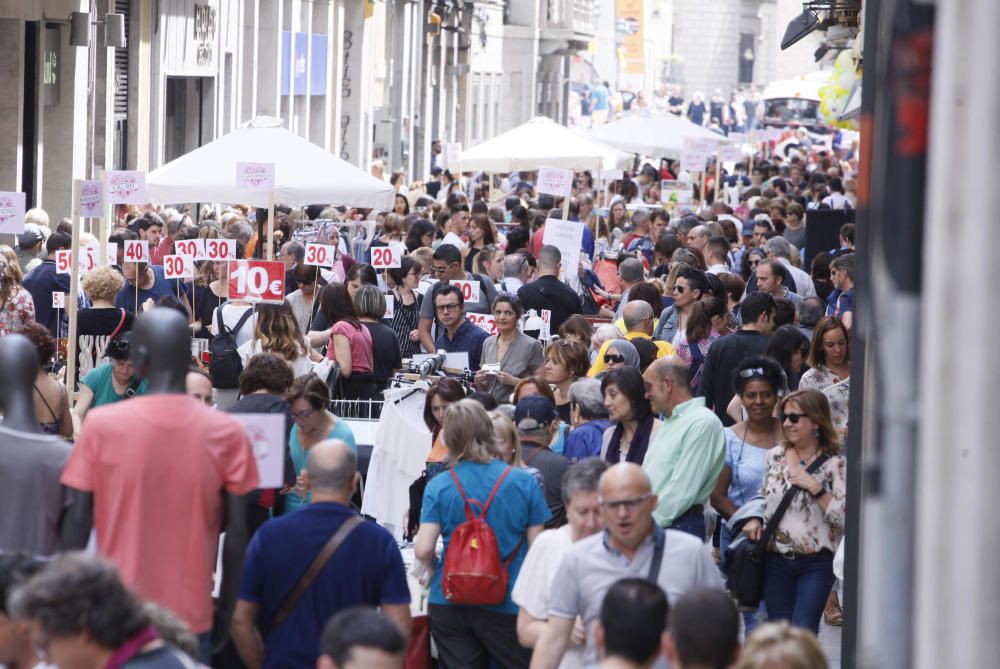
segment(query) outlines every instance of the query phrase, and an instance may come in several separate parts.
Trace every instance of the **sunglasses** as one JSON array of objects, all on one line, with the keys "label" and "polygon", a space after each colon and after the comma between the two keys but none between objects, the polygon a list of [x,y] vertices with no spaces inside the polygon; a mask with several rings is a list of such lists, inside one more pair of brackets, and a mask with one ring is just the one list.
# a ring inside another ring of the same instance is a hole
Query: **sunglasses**
[{"label": "sunglasses", "polygon": [[753,368],[744,369],[739,371],[739,376],[742,378],[751,378],[757,376],[765,376],[766,374],[764,368],[757,367]]},{"label": "sunglasses", "polygon": [[621,354],[613,353],[605,354],[603,359],[605,364],[615,363],[616,364],[622,364],[625,362],[624,358]]},{"label": "sunglasses", "polygon": [[801,413],[781,413],[780,417],[782,422],[788,421],[792,424],[797,424],[801,418],[808,418],[807,414]]},{"label": "sunglasses", "polygon": [[676,285],[672,288],[672,292],[675,293],[682,294],[686,292],[686,288],[682,286],[678,285]]}]

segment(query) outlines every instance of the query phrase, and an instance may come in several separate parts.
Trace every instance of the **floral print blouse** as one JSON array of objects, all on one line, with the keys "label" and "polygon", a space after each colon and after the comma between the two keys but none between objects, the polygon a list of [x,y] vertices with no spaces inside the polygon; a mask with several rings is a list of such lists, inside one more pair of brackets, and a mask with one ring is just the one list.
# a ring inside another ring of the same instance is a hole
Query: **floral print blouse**
[{"label": "floral print blouse", "polygon": [[0,336],[21,331],[26,323],[35,320],[35,310],[32,296],[25,288],[19,287],[15,295],[0,308]]},{"label": "floral print blouse", "polygon": [[[708,351],[712,343],[722,336],[716,330],[712,329],[708,335],[697,343],[698,348],[702,356],[702,364],[699,366],[692,379],[690,385],[692,392],[696,391],[698,387],[704,367],[704,359],[707,358]],[[679,331],[674,339],[674,345],[676,354],[691,368],[694,364],[694,357],[685,332]]]},{"label": "floral print blouse", "polygon": [[829,401],[833,425],[839,434],[842,442],[846,442],[848,426],[850,387],[850,379],[845,380],[825,388],[822,391]]},{"label": "floral print blouse", "polygon": [[832,385],[839,383],[845,379],[840,377],[824,366],[818,365],[805,372],[799,383],[799,390],[810,389],[823,390]]},{"label": "floral print blouse", "polygon": [[[803,555],[816,553],[824,549],[835,553],[843,534],[846,509],[846,459],[841,455],[831,456],[813,475],[831,495],[826,512],[822,510],[820,503],[807,492],[801,491],[794,497],[773,535],[768,549],[783,554]],[[765,499],[764,524],[768,522],[789,488],[786,449],[783,444],[768,451],[761,491]],[[794,452],[789,446],[789,452]]]}]

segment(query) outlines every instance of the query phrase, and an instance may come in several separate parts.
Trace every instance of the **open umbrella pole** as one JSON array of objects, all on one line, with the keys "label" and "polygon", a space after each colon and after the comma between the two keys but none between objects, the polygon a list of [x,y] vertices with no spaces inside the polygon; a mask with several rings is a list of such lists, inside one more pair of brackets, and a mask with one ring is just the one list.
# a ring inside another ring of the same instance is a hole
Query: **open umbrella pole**
[{"label": "open umbrella pole", "polygon": [[275,195],[274,190],[270,190],[268,198],[267,240],[266,251],[266,260],[271,261],[274,259],[274,246],[273,242],[274,238]]},{"label": "open umbrella pole", "polygon": [[[77,362],[77,334],[78,324],[77,319],[79,288],[79,255],[80,233],[82,222],[79,210],[79,205],[81,185],[79,179],[73,179],[72,220],[72,258],[70,280],[70,291],[69,302],[66,307],[69,321],[66,362],[67,362],[65,384],[69,392],[69,401],[71,408],[76,401],[76,392],[75,381]],[[105,256],[107,252],[102,249],[106,244],[102,244],[101,257]],[[57,319],[57,324],[62,322]]]}]

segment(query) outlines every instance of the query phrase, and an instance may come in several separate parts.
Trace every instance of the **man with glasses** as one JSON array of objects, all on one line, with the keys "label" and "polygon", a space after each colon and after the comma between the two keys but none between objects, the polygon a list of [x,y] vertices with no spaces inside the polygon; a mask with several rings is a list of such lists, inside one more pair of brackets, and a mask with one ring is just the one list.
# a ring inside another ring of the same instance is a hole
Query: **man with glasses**
[{"label": "man with glasses", "polygon": [[837,257],[831,262],[830,269],[831,281],[835,289],[827,299],[828,304],[827,315],[839,317],[849,331],[853,323],[854,271],[854,253],[847,253]]},{"label": "man with glasses", "polygon": [[480,365],[483,343],[489,336],[484,330],[474,325],[466,319],[462,292],[457,286],[445,285],[435,291],[433,298],[435,311],[443,330],[437,337],[435,350],[444,350],[449,353],[460,352],[468,353],[470,371],[477,371]]},{"label": "man with glasses", "polygon": [[[451,244],[443,244],[434,252],[431,271],[438,281],[429,295],[430,299],[423,299],[420,309],[418,327],[421,344],[428,353],[436,351],[435,338],[432,328],[436,315],[440,326],[446,327],[440,320],[440,315],[435,309],[434,298],[438,290],[450,285],[452,281],[468,281],[479,285],[479,299],[465,302],[465,312],[490,315],[493,301],[496,296],[496,289],[490,280],[472,272],[466,272],[463,266],[461,251]],[[439,326],[437,334],[441,334]]]},{"label": "man with glasses", "polygon": [[569,645],[576,617],[582,618],[586,635],[586,666],[598,666],[598,657],[593,633],[606,592],[622,578],[645,578],[658,584],[672,603],[694,587],[723,588],[722,580],[706,545],[683,533],[659,528],[652,517],[659,502],[643,469],[634,463],[620,463],[609,468],[600,478],[599,501],[606,530],[577,541],[567,551],[551,586],[546,627],[535,646],[530,669],[555,669]]},{"label": "man with glasses", "polygon": [[643,466],[660,501],[653,515],[659,526],[687,532],[702,541],[706,539],[705,507],[725,462],[726,440],[721,420],[706,408],[704,397],[693,398],[690,391],[688,366],[677,355],[653,362],[643,375],[646,396],[654,413],[666,417],[650,440]]}]

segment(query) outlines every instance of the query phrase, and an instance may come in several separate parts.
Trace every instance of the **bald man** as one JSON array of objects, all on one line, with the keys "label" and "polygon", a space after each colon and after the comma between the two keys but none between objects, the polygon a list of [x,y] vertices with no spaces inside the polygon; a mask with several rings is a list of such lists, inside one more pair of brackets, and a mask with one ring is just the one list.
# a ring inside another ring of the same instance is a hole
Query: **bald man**
[{"label": "bald man", "polygon": [[[576,616],[582,617],[586,634],[586,666],[596,666],[599,660],[593,632],[605,594],[621,578],[644,578],[656,582],[673,602],[691,588],[701,586],[723,589],[723,583],[707,546],[684,533],[657,527],[652,515],[659,502],[642,467],[632,463],[621,463],[610,467],[600,479],[599,500],[607,529],[573,544],[565,555],[552,585],[546,627],[535,647],[530,669],[555,669],[568,647]],[[665,666],[661,660],[656,666]]]},{"label": "bald man", "polygon": [[[633,343],[640,352],[640,357],[643,353],[642,344],[636,340],[644,340],[648,342],[647,347],[655,347],[655,355],[649,354],[651,358],[658,359],[674,354],[675,350],[671,343],[664,341],[653,341],[652,336],[654,329],[654,313],[652,307],[646,302],[642,300],[635,300],[625,304],[622,317],[622,325],[625,330],[625,339]],[[604,357],[611,342],[607,341],[601,346],[587,376],[595,377],[606,369]]]},{"label": "bald man", "polygon": [[711,236],[711,232],[706,225],[698,225],[690,230],[687,237],[687,247],[692,250],[698,250],[704,258],[705,252],[705,248]]},{"label": "bald man", "polygon": [[[407,639],[410,633],[409,590],[401,555],[391,534],[375,523],[363,522],[350,506],[350,499],[359,482],[355,453],[341,440],[326,440],[310,448],[303,480],[312,493],[312,502],[292,513],[269,520],[255,534],[247,550],[241,589],[232,621],[232,638],[247,669],[298,667],[315,668],[323,625],[341,609],[360,605],[377,606],[398,625]],[[335,544],[337,548],[327,556],[321,568],[283,621],[277,619],[278,612],[286,607],[286,600],[323,550]],[[266,630],[266,644],[260,630]]]},{"label": "bald man", "polygon": [[721,420],[706,407],[704,397],[693,398],[690,391],[688,366],[678,356],[668,356],[651,364],[644,373],[645,393],[653,412],[667,417],[651,439],[643,465],[652,482],[653,491],[660,497],[654,517],[658,525],[688,532],[704,542],[706,533],[704,510],[725,461],[725,436]]}]

